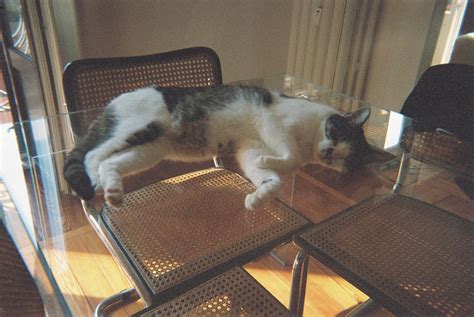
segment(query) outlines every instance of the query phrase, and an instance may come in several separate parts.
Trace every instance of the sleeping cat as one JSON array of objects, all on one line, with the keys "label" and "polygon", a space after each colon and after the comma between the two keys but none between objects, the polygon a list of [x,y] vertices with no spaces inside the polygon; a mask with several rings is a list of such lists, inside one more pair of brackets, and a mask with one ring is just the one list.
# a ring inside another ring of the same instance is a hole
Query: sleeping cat
[{"label": "sleeping cat", "polygon": [[256,190],[247,196],[244,203],[247,209],[254,210],[277,194],[281,184],[279,172],[289,172],[304,164],[312,162],[319,163],[341,171],[357,169],[369,147],[363,133],[362,125],[370,115],[369,107],[345,114],[341,114],[331,107],[301,99],[288,97],[256,87],[222,85],[217,87],[195,88],[171,88],[149,87],[123,94],[112,100],[103,113],[91,126],[86,135],[69,154],[65,162],[64,175],[70,186],[83,200],[93,199],[95,190],[103,189],[106,203],[116,207],[121,205],[123,197],[122,176],[149,169],[163,159],[187,161],[207,160],[218,154],[233,152],[246,177],[256,186]]}]

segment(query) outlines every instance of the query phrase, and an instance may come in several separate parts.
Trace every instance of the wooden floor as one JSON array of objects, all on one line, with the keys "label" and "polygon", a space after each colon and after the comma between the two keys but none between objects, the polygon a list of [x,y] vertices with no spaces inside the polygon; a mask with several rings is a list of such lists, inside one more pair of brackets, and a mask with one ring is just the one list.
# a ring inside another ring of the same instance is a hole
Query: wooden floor
[{"label": "wooden floor", "polygon": [[[44,255],[50,264],[56,280],[74,316],[84,316],[91,315],[94,307],[106,297],[131,286],[129,281],[119,268],[92,228],[86,225],[67,231],[64,236],[49,239],[43,244]],[[394,169],[380,172],[378,167],[371,166],[349,177],[317,168],[313,166],[302,169],[297,173],[295,180],[296,192],[292,199],[294,206],[314,222],[318,222],[371,195],[390,191],[395,175]],[[367,299],[367,296],[336,274],[315,260],[311,260],[305,307],[305,316],[344,316],[357,305]],[[411,178],[422,180],[404,189],[410,194],[449,210],[474,222],[474,206],[471,200],[444,176],[431,169],[413,169]],[[283,267],[268,255],[246,265],[245,269],[287,307],[289,301],[291,274],[291,267]],[[142,302],[135,302],[113,312],[111,316],[127,316],[143,308]],[[291,199],[287,187],[282,190],[281,198],[287,201]],[[377,316],[391,316],[387,311],[379,310]],[[294,256],[296,248],[290,244],[288,252]],[[287,179],[285,184],[290,184],[292,179]]]}]

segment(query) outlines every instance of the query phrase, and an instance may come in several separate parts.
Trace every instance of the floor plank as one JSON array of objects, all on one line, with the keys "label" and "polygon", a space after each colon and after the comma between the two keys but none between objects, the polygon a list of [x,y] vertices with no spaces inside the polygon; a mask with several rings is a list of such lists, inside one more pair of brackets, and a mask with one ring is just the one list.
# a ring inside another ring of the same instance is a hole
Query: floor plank
[{"label": "floor plank", "polygon": [[[101,243],[99,238],[95,231],[91,231],[81,235],[81,237],[89,252],[94,258],[102,273],[111,287],[111,295],[134,286],[113,258],[103,243]],[[130,315],[143,308],[144,303],[140,301],[136,303],[125,306],[124,309],[127,315]],[[118,310],[113,312],[113,316],[120,316]]]}]

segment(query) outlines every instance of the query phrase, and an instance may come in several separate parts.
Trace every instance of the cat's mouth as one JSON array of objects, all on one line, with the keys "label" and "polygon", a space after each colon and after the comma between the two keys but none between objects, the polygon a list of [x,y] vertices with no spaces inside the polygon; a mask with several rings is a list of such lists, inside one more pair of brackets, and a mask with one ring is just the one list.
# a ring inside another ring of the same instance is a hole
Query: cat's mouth
[{"label": "cat's mouth", "polygon": [[326,148],[319,153],[320,163],[319,161],[320,164],[338,172],[343,173],[347,172],[347,169],[345,167],[345,161],[344,157],[341,157],[335,153],[335,149],[333,148]]},{"label": "cat's mouth", "polygon": [[322,159],[326,164],[331,165],[333,161],[333,157],[334,149],[332,148],[327,148],[322,151]]}]

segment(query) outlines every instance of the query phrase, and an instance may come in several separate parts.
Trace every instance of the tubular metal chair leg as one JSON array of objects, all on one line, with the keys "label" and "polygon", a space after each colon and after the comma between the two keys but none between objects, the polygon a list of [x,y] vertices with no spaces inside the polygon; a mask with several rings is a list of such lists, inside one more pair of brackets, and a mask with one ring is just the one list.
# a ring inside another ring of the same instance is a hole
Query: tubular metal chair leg
[{"label": "tubular metal chair leg", "polygon": [[364,302],[360,304],[355,308],[347,315],[348,317],[367,316],[373,315],[375,309],[379,309],[380,307],[376,302],[369,298],[369,299]]},{"label": "tubular metal chair leg", "polygon": [[305,295],[306,291],[306,285],[309,260],[308,254],[304,250],[300,250],[296,256],[293,267],[292,274],[292,282],[290,298],[290,311],[292,316],[298,316],[298,317],[303,315]]},{"label": "tubular metal chair leg", "polygon": [[120,306],[126,303],[139,299],[140,297],[137,291],[133,288],[129,288],[121,291],[117,293],[106,298],[99,303],[95,309],[94,313],[94,317],[105,317],[105,312],[113,307]]},{"label": "tubular metal chair leg", "polygon": [[393,187],[392,191],[395,193],[399,193],[401,190],[405,181],[406,175],[408,172],[409,165],[410,161],[410,155],[404,152],[403,151],[400,161],[399,170],[395,184]]}]

